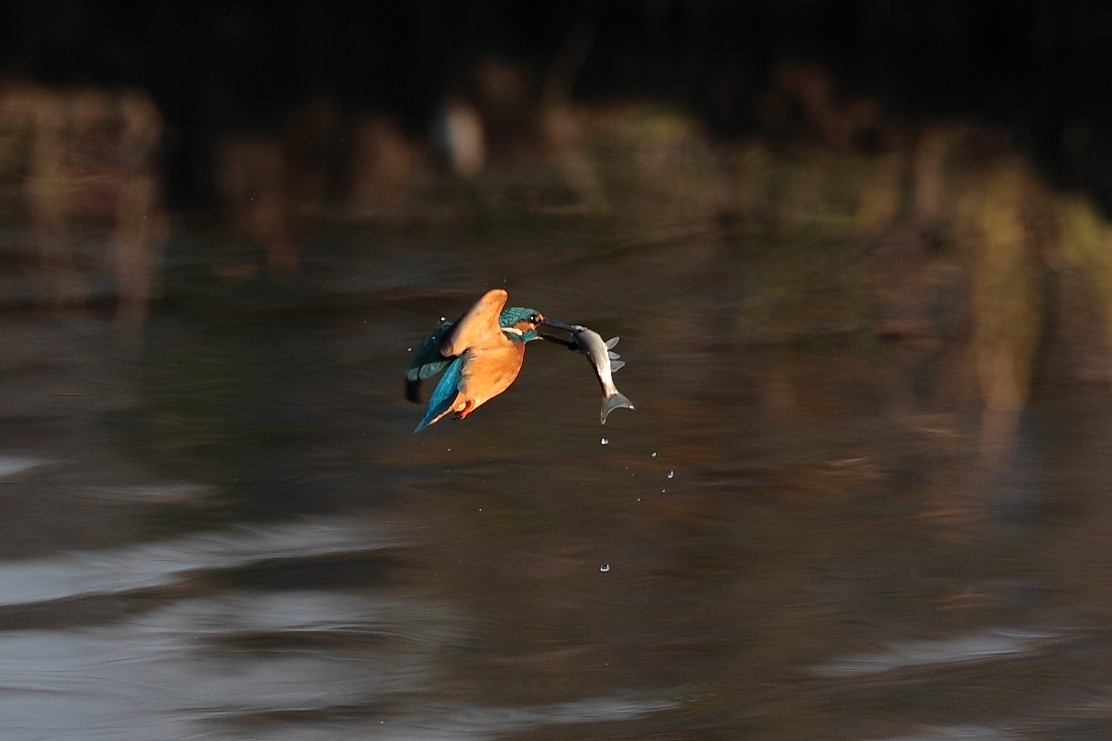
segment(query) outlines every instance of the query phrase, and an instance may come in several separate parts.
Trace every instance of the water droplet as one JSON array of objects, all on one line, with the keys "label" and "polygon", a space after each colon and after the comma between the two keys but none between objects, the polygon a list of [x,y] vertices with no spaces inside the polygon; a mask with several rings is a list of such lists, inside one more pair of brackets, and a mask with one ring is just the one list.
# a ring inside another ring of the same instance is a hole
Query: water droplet
[{"label": "water droplet", "polygon": [[610,565],[607,563],[605,563],[600,566],[600,572],[605,573],[609,572],[610,570]]},{"label": "water droplet", "polygon": [[657,451],[656,453],[655,451],[651,453],[651,457],[656,458],[657,456]]},{"label": "water droplet", "polygon": [[601,444],[604,445],[608,445],[609,441],[608,438],[604,437],[602,438],[601,439]]},{"label": "water droplet", "polygon": [[408,347],[410,348],[407,348],[407,352],[412,352],[412,347]]},{"label": "water droplet", "polygon": [[673,479],[675,474],[674,470],[670,470],[667,475],[668,480],[669,479]]},{"label": "water droplet", "polygon": [[666,489],[662,488],[661,493],[666,493]]}]

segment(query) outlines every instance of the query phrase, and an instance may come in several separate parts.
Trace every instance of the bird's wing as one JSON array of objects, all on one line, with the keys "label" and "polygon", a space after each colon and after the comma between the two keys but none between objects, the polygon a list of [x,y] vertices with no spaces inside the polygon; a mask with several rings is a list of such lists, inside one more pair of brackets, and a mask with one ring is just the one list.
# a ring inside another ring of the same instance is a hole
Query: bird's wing
[{"label": "bird's wing", "polygon": [[447,369],[439,381],[432,394],[424,417],[415,429],[414,433],[419,432],[429,425],[434,423],[450,411],[456,399],[463,376],[464,358],[458,357],[453,360],[444,361],[449,364]]},{"label": "bird's wing", "polygon": [[443,322],[424,340],[417,350],[411,363],[406,372],[406,397],[409,401],[420,402],[419,389],[421,381],[437,374],[451,362],[451,358],[445,358],[440,352],[440,346],[444,338],[454,325],[450,322]]},{"label": "bird's wing", "polygon": [[492,289],[485,294],[456,322],[452,331],[445,336],[440,345],[440,352],[444,357],[458,356],[473,345],[482,345],[504,340],[499,322],[499,316],[507,301],[508,295],[504,289]]}]

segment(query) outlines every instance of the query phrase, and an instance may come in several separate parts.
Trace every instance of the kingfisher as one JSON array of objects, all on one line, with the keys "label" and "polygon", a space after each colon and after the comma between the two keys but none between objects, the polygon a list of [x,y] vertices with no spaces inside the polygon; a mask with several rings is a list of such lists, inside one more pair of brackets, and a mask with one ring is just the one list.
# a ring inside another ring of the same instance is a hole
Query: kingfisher
[{"label": "kingfisher", "polygon": [[486,293],[456,322],[443,322],[422,342],[406,372],[406,399],[419,403],[419,386],[422,381],[444,371],[430,398],[425,415],[413,432],[417,433],[452,413],[462,420],[483,404],[506,390],[518,376],[523,363],[526,344],[537,339],[553,339],[539,331],[546,325],[565,331],[568,325],[547,320],[537,310],[520,307],[505,307],[509,295],[504,289],[492,289]]}]

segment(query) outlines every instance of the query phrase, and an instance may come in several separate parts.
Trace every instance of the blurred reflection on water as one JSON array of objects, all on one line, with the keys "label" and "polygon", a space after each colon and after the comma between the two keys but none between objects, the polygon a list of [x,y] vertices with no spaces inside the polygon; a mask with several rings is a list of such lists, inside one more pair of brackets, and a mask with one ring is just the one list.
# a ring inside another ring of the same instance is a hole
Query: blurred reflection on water
[{"label": "blurred reflection on water", "polygon": [[[1059,365],[1043,368],[1018,426],[1011,464],[987,469],[978,449],[980,407],[963,339],[945,332],[884,337],[844,323],[847,295],[832,272],[768,251],[728,248],[719,233],[694,230],[632,244],[585,218],[561,224],[499,224],[472,234],[336,227],[317,234],[302,275],[275,284],[220,268],[202,243],[181,240],[140,342],[122,345],[97,313],[57,318],[15,312],[2,316],[0,471],[0,654],[4,739],[266,738],[525,739],[1103,738],[1112,733],[1112,591],[1110,584],[1112,405],[1104,388]],[[401,376],[410,349],[434,323],[503,281],[514,300],[623,338],[620,384],[638,406],[598,426],[599,390],[584,359],[553,346],[531,346],[519,383],[466,421],[409,434],[421,410],[401,400]],[[796,303],[775,291],[777,275],[795,275],[815,301]],[[1050,334],[1054,355],[1082,352],[1073,338]]]}]

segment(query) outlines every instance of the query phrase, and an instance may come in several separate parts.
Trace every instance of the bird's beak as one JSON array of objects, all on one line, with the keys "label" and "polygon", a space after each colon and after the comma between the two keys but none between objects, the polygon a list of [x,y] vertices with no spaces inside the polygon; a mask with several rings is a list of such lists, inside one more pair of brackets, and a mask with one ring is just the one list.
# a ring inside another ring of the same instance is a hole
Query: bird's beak
[{"label": "bird's beak", "polygon": [[578,346],[574,339],[575,335],[576,327],[562,322],[545,318],[535,327],[538,334],[542,339],[560,344],[571,349],[576,349]]}]

